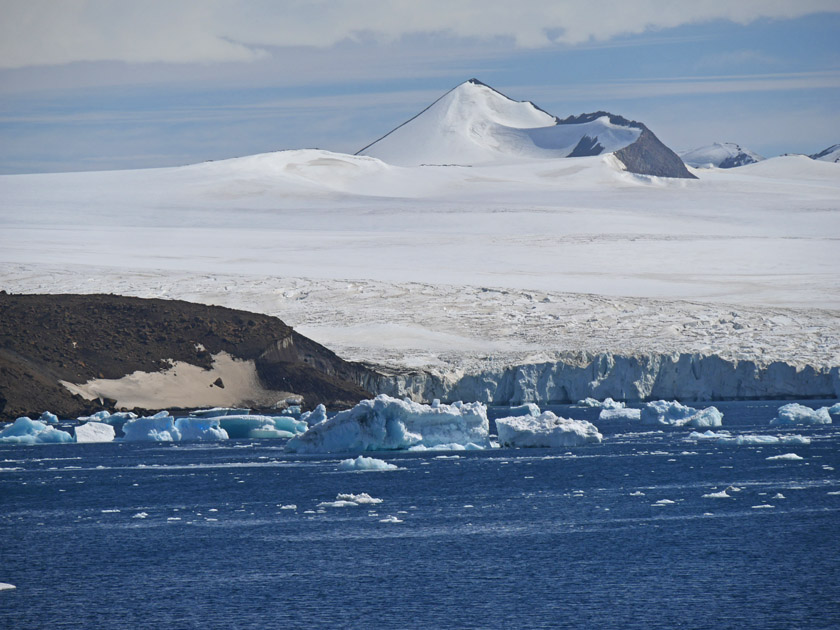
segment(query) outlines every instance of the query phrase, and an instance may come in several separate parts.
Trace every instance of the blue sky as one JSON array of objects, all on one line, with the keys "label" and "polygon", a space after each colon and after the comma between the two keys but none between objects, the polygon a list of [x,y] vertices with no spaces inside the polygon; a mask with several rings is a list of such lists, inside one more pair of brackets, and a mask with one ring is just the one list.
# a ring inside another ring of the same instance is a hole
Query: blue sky
[{"label": "blue sky", "polygon": [[767,156],[788,152],[814,153],[840,140],[840,2],[819,0],[718,2],[643,0],[577,2],[526,0],[513,4],[494,0],[429,0],[425,3],[378,0],[299,1],[233,0],[119,2],[112,0],[0,0],[0,173],[14,173],[168,166],[290,148],[315,147],[352,153],[410,117],[453,86],[473,76],[517,100],[530,100],[558,117],[603,109],[646,123],[668,146],[681,151],[717,141],[734,141]]}]

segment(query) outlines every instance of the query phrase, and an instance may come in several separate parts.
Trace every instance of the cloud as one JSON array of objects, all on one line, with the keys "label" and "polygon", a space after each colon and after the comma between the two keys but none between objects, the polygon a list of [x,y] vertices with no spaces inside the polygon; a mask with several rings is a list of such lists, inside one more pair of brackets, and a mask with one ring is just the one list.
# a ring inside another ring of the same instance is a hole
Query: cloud
[{"label": "cloud", "polygon": [[276,47],[330,47],[343,42],[385,43],[420,34],[442,34],[450,37],[485,41],[502,38],[510,47],[529,48],[608,41],[612,38],[713,20],[725,20],[745,24],[763,18],[788,19],[818,12],[840,12],[837,0],[799,0],[795,3],[763,0],[708,0],[701,2],[674,2],[670,0],[591,0],[585,3],[574,0],[458,0],[333,0],[329,2],[312,0],[149,0],[142,2],[121,2],[109,0],[0,0],[0,67],[11,68],[89,61],[192,63],[246,62],[270,55]]}]

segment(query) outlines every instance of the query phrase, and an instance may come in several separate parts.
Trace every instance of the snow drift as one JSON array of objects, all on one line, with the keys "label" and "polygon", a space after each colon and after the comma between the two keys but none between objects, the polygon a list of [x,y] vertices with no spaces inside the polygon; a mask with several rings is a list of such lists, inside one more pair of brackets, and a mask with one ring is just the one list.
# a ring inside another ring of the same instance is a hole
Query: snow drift
[{"label": "snow drift", "polygon": [[290,440],[286,446],[287,451],[301,453],[318,453],[409,449],[413,447],[436,448],[454,444],[464,446],[485,448],[489,446],[489,425],[485,405],[478,403],[467,403],[457,402],[450,405],[442,404],[431,406],[381,395],[373,399],[363,401],[351,409],[340,412],[331,418],[312,427],[305,433]]},{"label": "snow drift", "polygon": [[538,416],[515,416],[497,419],[496,424],[500,445],[511,447],[545,447],[554,448],[580,445],[591,442],[600,443],[603,438],[594,425],[584,420],[576,420],[559,417],[550,411],[546,411]]}]

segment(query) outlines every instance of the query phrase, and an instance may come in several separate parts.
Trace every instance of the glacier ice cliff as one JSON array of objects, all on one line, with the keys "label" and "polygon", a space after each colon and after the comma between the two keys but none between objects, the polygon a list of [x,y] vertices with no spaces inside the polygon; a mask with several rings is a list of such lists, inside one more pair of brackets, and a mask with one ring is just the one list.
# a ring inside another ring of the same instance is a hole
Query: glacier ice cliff
[{"label": "glacier ice cliff", "polygon": [[840,397],[840,367],[816,367],[776,361],[765,364],[750,360],[727,359],[711,354],[612,354],[568,353],[546,362],[513,365],[485,361],[482,368],[466,373],[413,371],[377,367],[367,375],[361,385],[370,391],[400,398],[407,397],[417,401],[446,400],[468,400],[497,405],[517,405],[529,402],[544,403],[571,403],[590,397],[603,400],[608,397],[624,401],[645,401],[654,399],[705,400],[738,400],[778,398],[823,398]]}]

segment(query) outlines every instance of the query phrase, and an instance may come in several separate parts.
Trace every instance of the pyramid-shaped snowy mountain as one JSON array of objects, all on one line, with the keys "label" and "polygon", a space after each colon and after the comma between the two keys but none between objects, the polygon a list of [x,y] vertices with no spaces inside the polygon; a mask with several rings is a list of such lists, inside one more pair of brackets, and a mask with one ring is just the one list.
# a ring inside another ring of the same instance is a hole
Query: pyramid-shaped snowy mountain
[{"label": "pyramid-shaped snowy mountain", "polygon": [[643,124],[601,111],[560,120],[528,101],[515,101],[475,79],[470,79],[448,92],[417,115],[358,152],[399,166],[440,165],[474,165],[523,159],[545,159],[590,156],[613,153],[629,172],[666,177],[694,178],[677,155],[667,147]]},{"label": "pyramid-shaped snowy mountain", "polygon": [[763,157],[735,143],[713,143],[713,144],[678,154],[687,165],[698,168],[732,168],[762,161]]}]

